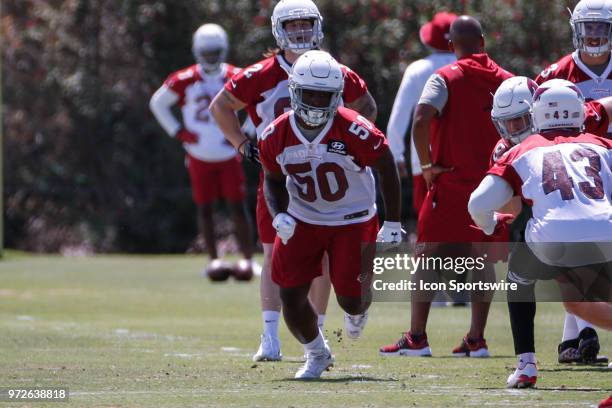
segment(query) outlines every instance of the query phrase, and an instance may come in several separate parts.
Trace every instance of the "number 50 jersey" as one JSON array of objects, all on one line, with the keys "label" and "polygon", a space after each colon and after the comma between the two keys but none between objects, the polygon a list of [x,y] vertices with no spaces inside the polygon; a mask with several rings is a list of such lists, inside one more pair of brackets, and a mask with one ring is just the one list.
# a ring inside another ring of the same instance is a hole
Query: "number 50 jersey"
[{"label": "number 50 jersey", "polygon": [[262,132],[259,142],[260,156],[263,167],[270,173],[282,173],[287,176],[286,185],[290,199],[288,213],[301,221],[313,224],[333,226],[364,222],[368,220],[376,214],[376,194],[374,177],[369,166],[376,162],[388,148],[385,136],[370,122],[354,111],[340,107],[336,115],[330,119],[317,137],[311,143],[300,131],[293,111],[289,111],[278,118]]},{"label": "number 50 jersey", "polygon": [[612,141],[588,133],[576,134],[562,131],[551,133],[532,135],[520,144],[512,148],[502,155],[488,172],[503,178],[511,185],[516,195],[520,195],[533,207],[533,218],[528,222],[526,233],[526,242],[593,242],[612,241]]}]

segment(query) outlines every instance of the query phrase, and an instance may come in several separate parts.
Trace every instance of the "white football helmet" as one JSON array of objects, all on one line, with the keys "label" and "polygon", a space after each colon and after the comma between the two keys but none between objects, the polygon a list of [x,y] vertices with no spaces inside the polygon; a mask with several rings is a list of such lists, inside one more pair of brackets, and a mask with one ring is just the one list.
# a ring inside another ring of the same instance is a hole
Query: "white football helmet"
[{"label": "white football helmet", "polygon": [[[313,1],[309,0],[280,0],[275,6],[271,17],[272,31],[279,47],[284,50],[287,49],[297,54],[302,54],[307,51],[319,47],[323,38],[322,25],[323,19],[317,7]],[[312,20],[312,29],[287,32],[284,27],[285,23],[294,20]]]},{"label": "white football helmet", "polygon": [[495,93],[493,100],[493,105],[491,117],[501,137],[512,145],[518,144],[533,133],[533,124],[530,111],[530,105],[535,92],[538,87],[536,82],[527,77],[517,76],[505,80],[499,87]]},{"label": "white football helmet", "polygon": [[[344,85],[344,76],[340,64],[327,52],[316,50],[311,50],[300,56],[293,65],[288,82],[292,109],[307,125],[316,127],[325,123],[335,114],[340,103]],[[304,102],[303,97],[304,90],[326,92],[331,94],[328,106],[321,107],[310,105]]]},{"label": "white football helmet", "polygon": [[582,129],[585,119],[585,100],[583,94],[577,86],[569,81],[561,79],[554,79],[545,82],[538,87],[533,97],[532,108],[533,123],[536,131],[540,132],[544,130],[563,128],[569,128]]},{"label": "white football helmet", "polygon": [[611,50],[612,34],[612,2],[609,0],[581,0],[575,7],[573,12],[571,12],[570,23],[572,29],[574,46],[577,50],[582,51],[594,57],[603,55]]},{"label": "white football helmet", "polygon": [[225,60],[229,47],[227,34],[223,28],[215,23],[201,25],[193,35],[192,50],[195,60],[200,64],[208,71],[216,71]]}]

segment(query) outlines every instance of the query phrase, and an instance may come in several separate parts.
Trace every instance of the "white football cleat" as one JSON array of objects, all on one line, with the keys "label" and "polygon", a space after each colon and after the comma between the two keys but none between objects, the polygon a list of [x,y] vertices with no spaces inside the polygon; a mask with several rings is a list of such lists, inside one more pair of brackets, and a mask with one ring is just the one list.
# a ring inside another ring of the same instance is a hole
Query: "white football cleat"
[{"label": "white football cleat", "polygon": [[368,313],[366,310],[363,314],[355,315],[351,315],[345,312],[344,318],[346,333],[349,338],[354,339],[359,338],[367,322],[368,318]]},{"label": "white football cleat", "polygon": [[328,345],[326,344],[324,349],[317,353],[308,353],[305,364],[296,372],[295,379],[315,379],[320,378],[321,374],[330,367],[333,366],[334,358]]},{"label": "white football cleat", "polygon": [[260,361],[279,361],[283,358],[280,349],[280,340],[276,337],[271,336],[263,334],[261,337],[261,342],[258,350],[253,357],[253,361],[257,362]]},{"label": "white football cleat", "polygon": [[507,388],[531,388],[535,386],[537,379],[538,371],[535,363],[519,361],[518,367],[516,368],[515,372],[508,377],[507,382]]}]

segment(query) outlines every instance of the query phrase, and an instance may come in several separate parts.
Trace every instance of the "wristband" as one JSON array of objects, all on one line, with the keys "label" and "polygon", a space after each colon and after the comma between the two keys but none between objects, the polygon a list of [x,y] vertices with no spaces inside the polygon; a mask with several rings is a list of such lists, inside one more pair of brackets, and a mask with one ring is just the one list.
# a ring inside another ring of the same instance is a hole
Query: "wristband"
[{"label": "wristband", "polygon": [[246,139],[242,142],[241,142],[237,148],[238,153],[239,153],[243,154],[240,151],[240,149],[243,145],[249,141],[250,140]]},{"label": "wristband", "polygon": [[433,167],[433,163],[428,163],[430,164],[421,165],[421,170],[425,170],[429,169]]}]

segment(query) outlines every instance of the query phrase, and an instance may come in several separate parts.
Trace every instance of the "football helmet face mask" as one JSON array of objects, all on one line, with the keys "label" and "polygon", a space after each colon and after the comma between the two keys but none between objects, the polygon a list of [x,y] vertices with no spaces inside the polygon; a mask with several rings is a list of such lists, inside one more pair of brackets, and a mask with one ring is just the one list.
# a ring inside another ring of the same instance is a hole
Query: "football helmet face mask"
[{"label": "football helmet face mask", "polygon": [[225,60],[229,48],[227,35],[224,29],[220,26],[216,24],[205,24],[198,28],[193,37],[192,50],[195,59],[206,71],[213,72],[218,70],[220,66]]},{"label": "football helmet face mask", "polygon": [[[316,5],[310,0],[280,0],[274,9],[271,17],[272,31],[278,46],[283,50],[289,50],[297,54],[302,54],[309,50],[319,47],[323,38],[322,25],[323,19]],[[296,27],[286,27],[287,23],[295,20],[305,20],[300,24],[295,24]],[[311,23],[309,26],[306,21]]]},{"label": "football helmet face mask", "polygon": [[570,24],[572,28],[574,47],[578,50],[584,52],[593,57],[598,57],[610,52],[612,40],[612,3],[608,0],[581,0],[575,7],[573,12],[571,13]]},{"label": "football helmet face mask", "polygon": [[494,96],[491,117],[501,137],[512,145],[518,144],[533,133],[533,124],[530,111],[530,105],[534,94],[538,86],[534,81],[526,77],[513,77],[504,81],[497,90]]},{"label": "football helmet face mask", "polygon": [[323,51],[313,50],[305,53],[298,58],[294,64],[291,71],[288,84],[292,108],[297,116],[309,126],[316,127],[323,125],[334,116],[340,103],[344,85],[344,75],[338,62],[330,55]]},{"label": "football helmet face mask", "polygon": [[560,79],[554,79],[543,83],[538,88],[533,96],[532,109],[532,114],[534,126],[537,132],[553,129],[582,129],[585,121],[585,99],[579,88],[574,84],[568,81]]}]

